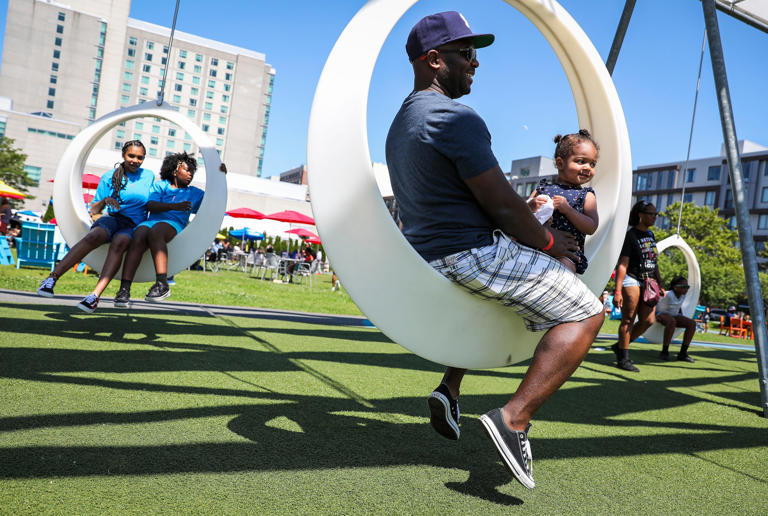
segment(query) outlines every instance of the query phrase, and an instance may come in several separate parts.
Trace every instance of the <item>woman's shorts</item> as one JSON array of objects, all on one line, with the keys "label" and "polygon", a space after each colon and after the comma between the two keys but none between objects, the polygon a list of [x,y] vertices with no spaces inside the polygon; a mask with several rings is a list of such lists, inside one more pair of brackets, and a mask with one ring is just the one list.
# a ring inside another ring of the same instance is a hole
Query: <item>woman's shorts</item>
[{"label": "woman's shorts", "polygon": [[603,305],[579,278],[565,267],[556,259],[544,253],[519,244],[499,230],[495,230],[493,243],[487,246],[460,252],[430,262],[431,266],[443,275],[474,294],[490,300],[496,300],[509,307],[524,319],[530,331],[546,330],[563,323],[581,321],[603,312]]},{"label": "woman's shorts", "polygon": [[181,232],[183,228],[180,224],[174,221],[166,220],[145,220],[137,225],[137,229],[140,226],[146,226],[151,228],[158,223],[162,222],[169,225],[175,229],[177,235]]},{"label": "woman's shorts", "polygon": [[108,241],[112,241],[113,237],[119,234],[124,234],[131,238],[135,229],[135,223],[129,218],[119,214],[118,212],[113,214],[105,214],[100,217],[92,224],[91,229],[99,227],[105,230],[108,235]]},{"label": "woman's shorts", "polygon": [[628,275],[626,275],[622,283],[623,288],[624,287],[640,287],[641,283],[636,279]]}]

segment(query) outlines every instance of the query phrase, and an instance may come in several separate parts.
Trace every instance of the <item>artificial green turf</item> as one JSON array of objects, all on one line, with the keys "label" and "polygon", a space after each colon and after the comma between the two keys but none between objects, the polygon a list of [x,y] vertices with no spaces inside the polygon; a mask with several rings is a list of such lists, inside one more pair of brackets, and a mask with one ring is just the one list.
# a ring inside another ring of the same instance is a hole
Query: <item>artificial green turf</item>
[{"label": "artificial green turf", "polygon": [[101,309],[89,316],[69,306],[2,304],[0,311],[0,514],[188,513],[203,514],[462,514],[467,513],[602,514],[625,513],[681,514],[765,514],[768,509],[768,421],[759,415],[760,400],[754,351],[693,348],[696,364],[657,361],[658,346],[633,344],[632,358],[641,370],[637,375],[615,368],[611,352],[593,350],[571,380],[536,413],[530,433],[537,487],[530,492],[511,479],[477,422],[478,415],[505,402],[522,377],[526,364],[497,370],[469,372],[462,387],[462,440],[453,443],[434,434],[427,421],[425,397],[439,381],[441,368],[400,348],[375,329],[319,325],[246,317],[181,315],[155,311]]}]

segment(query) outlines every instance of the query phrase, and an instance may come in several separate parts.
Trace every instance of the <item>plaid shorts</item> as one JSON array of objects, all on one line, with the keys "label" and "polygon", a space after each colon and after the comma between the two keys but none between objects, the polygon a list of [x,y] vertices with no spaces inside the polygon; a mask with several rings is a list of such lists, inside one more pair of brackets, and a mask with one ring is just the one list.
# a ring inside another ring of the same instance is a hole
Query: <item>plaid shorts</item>
[{"label": "plaid shorts", "polygon": [[509,307],[524,319],[529,331],[546,330],[562,323],[581,321],[603,312],[602,304],[583,282],[555,259],[544,253],[519,244],[499,230],[495,230],[493,243],[487,246],[460,252],[430,262],[431,266],[443,275],[474,294],[490,300],[496,300]]}]

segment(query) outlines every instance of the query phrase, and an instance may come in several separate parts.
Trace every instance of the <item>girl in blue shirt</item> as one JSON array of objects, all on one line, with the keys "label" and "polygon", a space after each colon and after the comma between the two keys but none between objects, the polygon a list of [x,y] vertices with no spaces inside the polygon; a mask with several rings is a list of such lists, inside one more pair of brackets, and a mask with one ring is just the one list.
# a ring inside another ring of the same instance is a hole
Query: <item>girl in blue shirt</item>
[{"label": "girl in blue shirt", "polygon": [[89,313],[93,312],[97,307],[100,296],[120,266],[124,252],[128,249],[136,225],[146,218],[146,205],[151,187],[154,181],[154,173],[141,167],[147,151],[140,140],[132,140],[125,143],[122,148],[123,162],[102,176],[90,209],[92,216],[103,212],[106,206],[106,212],[94,222],[88,234],[75,245],[54,268],[50,276],[43,281],[37,291],[39,296],[54,297],[54,286],[60,277],[84,258],[90,252],[106,242],[111,243],[95,289],[78,304],[78,308]]},{"label": "girl in blue shirt", "polygon": [[[156,270],[156,282],[150,289],[145,299],[152,302],[158,302],[170,296],[167,274],[167,243],[183,230],[189,221],[190,213],[197,213],[202,201],[204,193],[201,189],[190,185],[197,167],[197,161],[185,152],[168,155],[163,161],[160,174],[161,180],[153,185],[147,205],[149,215],[147,220],[139,224],[126,256],[122,274],[121,285],[114,302],[116,307],[127,307],[130,299],[130,287],[143,254],[149,246]],[[226,170],[222,163],[222,172]]]}]

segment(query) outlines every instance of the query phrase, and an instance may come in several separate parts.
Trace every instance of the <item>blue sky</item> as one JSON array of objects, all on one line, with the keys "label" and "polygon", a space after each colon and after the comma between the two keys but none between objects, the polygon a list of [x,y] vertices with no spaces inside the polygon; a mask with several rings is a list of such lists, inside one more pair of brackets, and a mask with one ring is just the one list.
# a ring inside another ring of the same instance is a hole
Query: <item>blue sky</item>
[{"label": "blue sky", "polygon": [[[574,104],[564,73],[545,40],[525,18],[501,0],[422,0],[412,7],[398,23],[382,49],[372,81],[368,109],[369,142],[372,160],[384,162],[383,144],[390,121],[412,86],[412,73],[403,48],[410,27],[424,15],[443,10],[459,10],[467,17],[474,31],[496,33],[496,44],[479,52],[480,64],[471,94],[461,100],[475,108],[486,121],[493,137],[493,148],[504,170],[509,170],[512,159],[553,153],[552,137],[559,132],[572,132],[577,126]],[[278,174],[305,162],[307,125],[315,86],[331,48],[348,21],[365,2],[361,0],[294,1],[218,0],[212,10],[209,0],[182,0],[177,26],[179,30],[262,52],[277,72],[265,154],[264,175]],[[638,2],[613,77],[625,112],[632,146],[633,167],[685,159],[704,23],[699,0],[645,0]],[[768,54],[768,35],[720,13],[718,14],[738,136],[768,146],[768,104],[765,93],[768,82],[768,67],[758,65]],[[560,0],[585,31],[603,58],[607,56],[624,3],[620,0]],[[717,107],[709,53],[707,49],[691,157],[718,155],[723,138]],[[131,17],[167,26],[171,24],[175,0],[132,0]],[[3,19],[8,0],[0,0]]]}]

